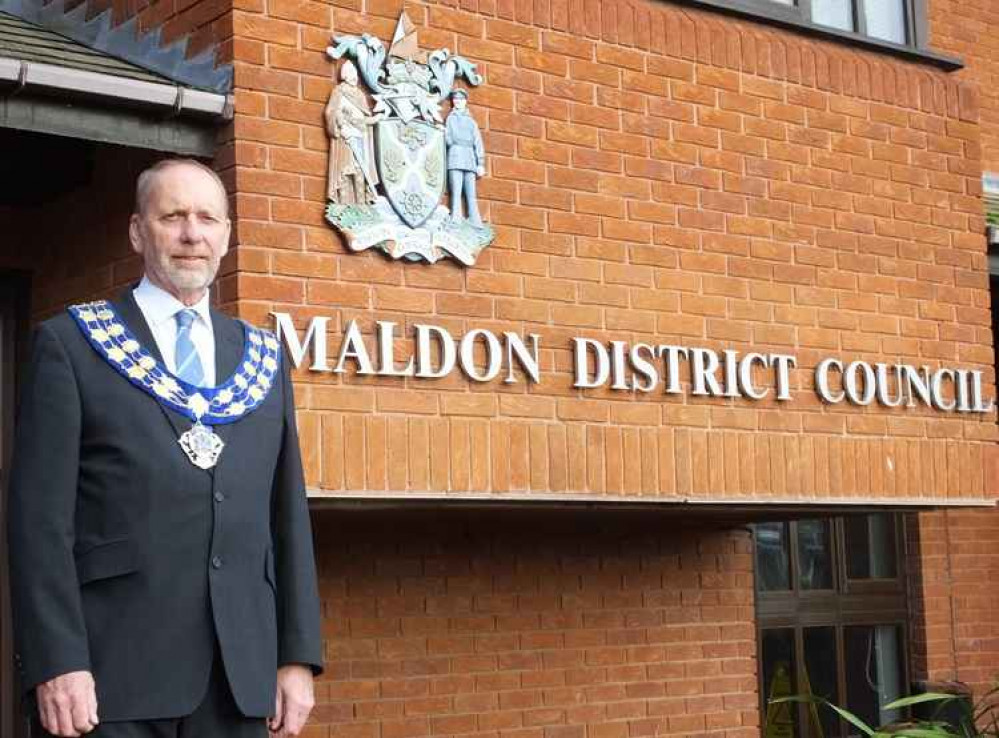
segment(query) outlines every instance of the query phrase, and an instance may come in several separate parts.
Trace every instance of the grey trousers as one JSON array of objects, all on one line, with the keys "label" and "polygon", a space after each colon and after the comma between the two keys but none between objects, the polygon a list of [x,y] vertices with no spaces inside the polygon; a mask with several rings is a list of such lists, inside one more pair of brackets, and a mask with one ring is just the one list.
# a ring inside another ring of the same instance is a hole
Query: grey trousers
[{"label": "grey trousers", "polygon": [[476,171],[452,169],[448,171],[449,177],[449,187],[451,195],[451,213],[453,218],[457,219],[461,217],[463,194],[467,205],[466,219],[473,225],[481,227],[482,223],[478,209],[476,191]]}]

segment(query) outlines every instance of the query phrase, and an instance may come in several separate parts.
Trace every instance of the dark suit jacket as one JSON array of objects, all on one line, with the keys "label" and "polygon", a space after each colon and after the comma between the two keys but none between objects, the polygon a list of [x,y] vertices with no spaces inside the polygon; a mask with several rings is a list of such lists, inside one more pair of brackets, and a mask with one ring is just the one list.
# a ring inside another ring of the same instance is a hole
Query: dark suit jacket
[{"label": "dark suit jacket", "polygon": [[[234,424],[214,426],[226,445],[213,472],[192,466],[176,440],[191,424],[122,377],[96,353],[67,312],[39,325],[20,406],[10,487],[9,534],[17,662],[27,689],[70,670],[92,670],[96,681],[101,720],[172,718],[192,713],[205,693],[217,637],[228,680],[239,708],[246,716],[263,717],[273,713],[277,666],[300,662],[320,671],[322,662],[315,564],[287,363],[262,405]],[[221,381],[232,373],[242,355],[244,334],[241,323],[213,310],[217,373]],[[121,318],[150,353],[162,360],[148,327],[130,291],[115,303]]]}]

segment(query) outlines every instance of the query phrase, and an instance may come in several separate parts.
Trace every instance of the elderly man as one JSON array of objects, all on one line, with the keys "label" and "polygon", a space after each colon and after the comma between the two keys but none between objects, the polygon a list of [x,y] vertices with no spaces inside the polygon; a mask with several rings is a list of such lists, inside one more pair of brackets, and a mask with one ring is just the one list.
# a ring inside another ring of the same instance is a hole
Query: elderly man
[{"label": "elderly man", "polygon": [[289,375],[274,336],[210,309],[208,293],[231,235],[225,187],[213,171],[193,160],[166,160],[141,174],[128,235],[146,270],[142,282],[113,301],[74,306],[38,327],[18,421],[10,489],[9,533],[17,665],[24,685],[34,693],[42,735],[120,738],[234,738],[299,734],[313,703],[313,676],[322,669],[316,577]]}]

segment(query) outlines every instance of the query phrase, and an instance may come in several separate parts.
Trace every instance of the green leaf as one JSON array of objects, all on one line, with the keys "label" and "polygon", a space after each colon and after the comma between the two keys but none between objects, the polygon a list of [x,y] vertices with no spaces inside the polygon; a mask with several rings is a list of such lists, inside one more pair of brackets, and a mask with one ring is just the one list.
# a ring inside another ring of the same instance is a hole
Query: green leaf
[{"label": "green leaf", "polygon": [[875,735],[875,731],[858,717],[846,710],[818,696],[790,696],[769,701],[772,704],[787,702],[815,703],[827,706],[835,712],[843,719],[862,731],[867,736],[872,737]]},{"label": "green leaf", "polygon": [[888,710],[897,709],[928,702],[942,702],[959,699],[957,695],[942,693],[929,693],[925,693],[901,698],[885,705],[883,709]]},{"label": "green leaf", "polygon": [[959,738],[961,737],[942,726],[934,727],[918,727],[904,728],[899,731],[892,734],[895,738]]}]

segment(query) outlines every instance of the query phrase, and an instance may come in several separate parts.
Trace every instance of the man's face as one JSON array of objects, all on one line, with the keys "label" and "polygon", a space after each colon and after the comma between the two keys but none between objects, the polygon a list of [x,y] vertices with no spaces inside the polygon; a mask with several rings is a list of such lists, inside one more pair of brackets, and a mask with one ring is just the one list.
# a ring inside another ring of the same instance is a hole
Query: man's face
[{"label": "man's face", "polygon": [[161,171],[155,179],[140,213],[132,215],[129,233],[133,249],[143,257],[146,274],[150,281],[187,304],[197,302],[214,279],[221,259],[227,251],[230,231],[230,222],[226,216],[226,204],[224,194],[211,176],[193,166],[177,165]]},{"label": "man's face", "polygon": [[464,96],[460,95],[456,95],[453,99],[453,107],[458,110],[464,110],[467,105],[467,100]]}]

